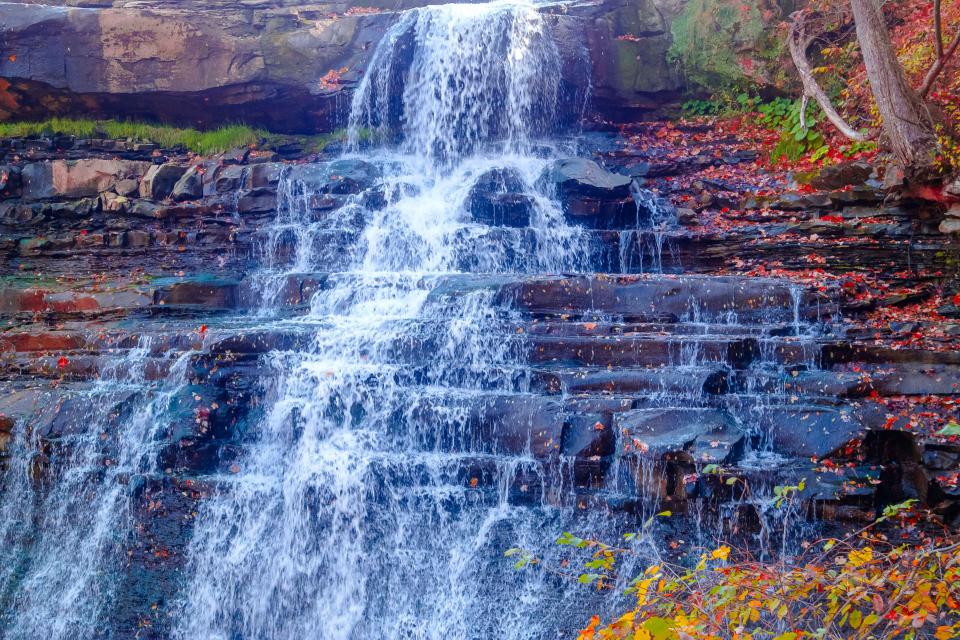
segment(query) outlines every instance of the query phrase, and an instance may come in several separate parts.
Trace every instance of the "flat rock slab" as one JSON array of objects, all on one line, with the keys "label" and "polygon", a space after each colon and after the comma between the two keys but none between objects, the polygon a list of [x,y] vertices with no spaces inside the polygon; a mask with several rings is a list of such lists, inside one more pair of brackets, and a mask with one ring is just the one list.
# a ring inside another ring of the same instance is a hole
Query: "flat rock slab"
[{"label": "flat rock slab", "polygon": [[743,452],[744,434],[738,429],[730,415],[721,410],[706,408],[653,408],[629,411],[613,416],[616,430],[623,442],[622,451],[631,450],[642,457],[658,459],[669,453],[688,452],[696,461],[708,463],[732,462]]},{"label": "flat rock slab", "polygon": [[539,315],[600,313],[638,320],[687,319],[705,321],[711,319],[731,321],[752,319],[774,322],[793,318],[795,311],[803,319],[817,314],[814,295],[785,281],[759,278],[684,276],[579,276],[534,278],[504,286],[497,301],[504,306]]},{"label": "flat rock slab", "polygon": [[768,435],[770,444],[775,452],[785,455],[819,459],[828,457],[850,442],[863,436],[864,425],[857,411],[852,407],[838,407],[814,405],[806,406],[774,406],[758,408],[757,424],[762,431]]},{"label": "flat rock slab", "polygon": [[21,289],[9,288],[0,290],[0,316],[23,314],[46,313],[69,315],[93,315],[124,310],[133,310],[145,308],[151,304],[152,298],[145,292],[134,290],[121,290],[110,292],[91,292],[65,291],[57,292],[38,289]]}]

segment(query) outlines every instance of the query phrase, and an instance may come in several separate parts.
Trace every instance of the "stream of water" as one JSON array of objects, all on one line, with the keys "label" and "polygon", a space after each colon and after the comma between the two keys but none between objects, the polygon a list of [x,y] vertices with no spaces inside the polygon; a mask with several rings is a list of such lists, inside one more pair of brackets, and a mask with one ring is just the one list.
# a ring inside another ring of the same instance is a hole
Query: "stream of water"
[{"label": "stream of water", "polygon": [[[181,640],[392,639],[549,639],[578,628],[593,594],[543,571],[515,572],[503,551],[518,546],[551,554],[562,531],[618,533],[614,515],[585,508],[573,489],[574,463],[559,456],[546,465],[534,439],[545,413],[560,406],[537,386],[521,314],[496,299],[500,287],[532,275],[595,272],[595,235],[568,223],[558,198],[538,180],[550,162],[574,151],[555,141],[561,126],[561,59],[546,18],[530,1],[427,6],[402,13],[377,47],[352,103],[348,151],[337,162],[287,167],[279,178],[277,217],[259,233],[259,271],[249,275],[257,302],[244,328],[309,335],[306,348],[269,351],[259,364],[259,419],[238,437],[242,454],[228,469],[199,479],[211,490],[192,515],[191,538],[171,598],[170,635]],[[38,433],[17,432],[0,507],[2,630],[6,638],[118,637],[105,622],[122,598],[123,544],[134,530],[131,500],[143,477],[163,475],[156,451],[182,395],[191,396],[191,351],[174,357],[145,337],[75,401],[91,406],[71,415],[98,416],[63,430],[64,453],[45,451]],[[733,310],[722,318],[702,317],[694,307],[680,322],[689,332],[669,373],[642,406],[702,406],[700,339],[740,329]],[[618,232],[621,270],[663,273],[663,232],[672,223],[666,213],[655,216],[653,230]],[[530,209],[524,225],[480,222],[471,209],[476,190],[507,181]],[[654,466],[620,468],[619,451],[609,473],[609,490],[629,494],[661,483]],[[285,283],[309,273],[324,282],[301,315],[292,315],[282,302]],[[363,175],[365,188],[335,195],[337,207],[318,207],[319,185]],[[641,497],[629,528],[657,513],[657,499]],[[55,457],[57,469],[37,487],[35,463]],[[638,207],[659,211],[651,193],[634,190]],[[697,541],[720,535],[696,519]],[[159,359],[168,370],[158,382],[147,366]],[[808,330],[793,314],[794,335]]]},{"label": "stream of water", "polygon": [[[534,638],[552,634],[557,620],[538,620],[543,598],[560,596],[535,576],[518,579],[490,561],[516,542],[543,543],[545,523],[564,519],[561,508],[547,505],[545,487],[553,481],[527,452],[500,450],[476,429],[479,414],[529,397],[522,369],[522,341],[503,339],[502,318],[491,304],[494,289],[481,287],[462,296],[437,293],[437,286],[452,274],[555,273],[589,269],[590,251],[583,232],[567,225],[558,204],[534,186],[550,155],[533,147],[555,119],[560,59],[540,12],[523,2],[429,7],[406,12],[382,41],[356,94],[351,115],[351,141],[358,146],[361,134],[372,137],[375,149],[363,158],[384,171],[380,186],[388,205],[372,210],[357,196],[333,218],[314,219],[299,202],[310,194],[296,184],[284,186],[279,224],[296,237],[291,271],[322,271],[334,257],[324,251],[322,239],[357,218],[359,231],[327,288],[314,297],[308,316],[296,320],[316,329],[307,352],[271,354],[270,408],[235,476],[223,479],[220,492],[205,504],[195,530],[179,638]],[[496,228],[473,222],[466,206],[473,187],[489,171],[506,169],[520,179],[534,204],[528,229]],[[513,505],[509,495],[525,482],[532,497],[528,506]]]}]

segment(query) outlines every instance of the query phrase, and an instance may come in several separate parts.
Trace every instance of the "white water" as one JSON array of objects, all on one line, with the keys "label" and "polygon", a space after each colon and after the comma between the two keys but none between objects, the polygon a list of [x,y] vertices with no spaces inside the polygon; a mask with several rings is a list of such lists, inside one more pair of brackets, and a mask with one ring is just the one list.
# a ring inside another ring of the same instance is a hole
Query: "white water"
[{"label": "white water", "polygon": [[[492,308],[493,289],[481,286],[455,296],[438,290],[456,274],[560,272],[588,269],[589,255],[583,233],[566,225],[558,205],[533,187],[547,160],[532,153],[532,141],[553,121],[560,62],[542,18],[532,5],[521,2],[430,7],[405,13],[380,45],[353,103],[351,138],[356,145],[361,128],[371,128],[384,148],[364,159],[384,169],[379,188],[388,204],[378,210],[356,195],[335,216],[310,215],[308,190],[302,183],[283,185],[280,217],[268,249],[283,235],[292,246],[288,272],[314,271],[339,265],[304,317],[292,322],[316,329],[307,353],[276,352],[267,359],[273,373],[267,415],[244,448],[249,452],[236,475],[217,478],[220,489],[204,506],[196,524],[177,636],[181,638],[534,638],[548,633],[559,621],[537,621],[544,599],[561,595],[538,575],[513,576],[507,563],[494,562],[509,545],[550,543],[562,529],[543,526],[563,513],[545,502],[549,480],[528,451],[479,432],[477,414],[533,400],[515,366],[521,363],[523,338],[501,332],[505,319]],[[509,168],[519,176],[534,204],[528,229],[493,228],[472,221],[466,204],[476,179],[495,168]],[[330,256],[327,238],[349,226],[356,232],[349,244]],[[284,279],[277,269],[261,280],[268,291]],[[503,422],[500,428],[525,433],[530,427]],[[528,506],[516,506],[510,494],[527,495]]]},{"label": "white water", "polygon": [[355,95],[350,118],[350,141],[354,147],[363,131],[380,141],[396,140],[401,151],[423,160],[426,171],[455,166],[465,157],[496,142],[504,149],[529,154],[534,137],[550,132],[556,116],[560,78],[560,57],[542,16],[530,2],[508,0],[484,4],[454,4],[433,6],[406,11],[380,44]]},{"label": "white water", "polygon": [[[584,231],[567,226],[558,204],[535,186],[553,151],[543,141],[556,120],[559,57],[542,18],[529,3],[432,6],[404,13],[377,50],[352,108],[351,155],[334,164],[289,168],[280,183],[278,220],[262,234],[263,271],[254,275],[263,301],[254,322],[269,330],[310,332],[308,349],[270,353],[263,362],[264,416],[241,437],[242,457],[226,472],[206,478],[215,493],[201,503],[171,623],[174,636],[185,639],[388,638],[550,638],[583,624],[585,592],[572,581],[556,581],[544,572],[515,573],[503,550],[516,546],[549,553],[562,530],[607,538],[616,527],[610,518],[579,509],[571,487],[572,460],[546,465],[536,457],[530,435],[547,398],[532,392],[525,339],[516,318],[494,304],[495,284],[522,278],[523,274],[591,271],[591,251]],[[123,609],[124,541],[136,524],[128,481],[159,473],[155,452],[171,399],[184,385],[190,354],[182,357],[159,389],[145,379],[146,343],[89,392],[89,416],[47,488],[31,486],[30,457],[41,444],[20,426],[1,515],[5,638],[117,637],[115,611]],[[493,227],[474,221],[468,207],[473,185],[493,168],[510,170],[532,203],[528,227]],[[699,317],[694,306],[685,322],[703,326],[665,368],[695,383],[648,394],[652,406],[700,406],[695,370],[710,363],[698,340],[738,318]],[[316,207],[319,184],[363,163],[383,174],[369,190],[344,197],[333,210]],[[280,292],[291,274],[322,272],[325,283],[302,317],[280,320]],[[100,441],[110,404],[99,399],[125,389],[139,393],[131,419],[109,434],[111,464],[104,464]],[[653,465],[645,465],[618,488],[644,491],[640,521],[659,511]],[[649,264],[622,264],[631,270],[661,271],[662,229],[654,229]],[[713,540],[722,531],[712,520],[697,539]],[[378,146],[360,156],[360,145],[370,136]],[[616,485],[619,462],[609,472]]]},{"label": "white water", "polygon": [[[112,602],[119,597],[117,584],[125,559],[122,555],[131,522],[131,478],[157,473],[156,437],[167,425],[162,418],[172,398],[186,383],[185,370],[191,354],[178,355],[165,382],[158,388],[145,379],[151,353],[151,338],[142,337],[139,345],[102,372],[98,381],[74,397],[75,406],[51,407],[38,406],[38,414],[64,413],[63,432],[46,450],[40,446],[41,434],[27,428],[19,429],[13,457],[20,467],[7,471],[0,534],[4,545],[0,555],[0,585],[5,599],[3,625],[5,638],[39,639],[66,639],[99,635]],[[45,473],[28,467],[45,464],[51,467]]]}]

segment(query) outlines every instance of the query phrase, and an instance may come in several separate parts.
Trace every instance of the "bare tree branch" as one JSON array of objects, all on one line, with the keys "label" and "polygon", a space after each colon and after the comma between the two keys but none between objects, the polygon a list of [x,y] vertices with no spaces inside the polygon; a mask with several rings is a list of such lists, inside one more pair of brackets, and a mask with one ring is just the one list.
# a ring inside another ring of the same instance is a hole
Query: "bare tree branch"
[{"label": "bare tree branch", "polygon": [[933,34],[936,57],[938,61],[942,60],[944,56],[942,27],[941,4],[941,0],[934,0],[933,10],[934,28],[934,32]]},{"label": "bare tree branch", "polygon": [[814,39],[806,35],[805,15],[801,10],[791,15],[792,20],[791,29],[788,39],[789,50],[794,63],[800,76],[804,92],[804,107],[807,98],[812,97],[819,105],[830,122],[846,137],[855,141],[866,141],[868,137],[852,128],[835,109],[829,97],[816,81],[806,56],[806,50]]},{"label": "bare tree branch", "polygon": [[926,75],[919,91],[920,98],[925,98],[931,89],[937,78],[945,67],[960,45],[960,28],[950,45],[937,59]]}]

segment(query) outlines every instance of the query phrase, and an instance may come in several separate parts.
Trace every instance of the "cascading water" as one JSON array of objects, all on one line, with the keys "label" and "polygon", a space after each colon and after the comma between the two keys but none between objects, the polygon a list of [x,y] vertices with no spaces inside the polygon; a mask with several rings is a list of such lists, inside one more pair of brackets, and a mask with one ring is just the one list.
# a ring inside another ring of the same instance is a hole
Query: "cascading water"
[{"label": "cascading water", "polygon": [[[751,288],[743,282],[663,276],[662,242],[674,219],[652,193],[634,188],[636,226],[624,192],[592,229],[567,224],[580,213],[560,207],[561,190],[546,180],[563,148],[551,138],[562,121],[561,59],[546,19],[533,4],[518,1],[428,7],[401,13],[375,52],[352,105],[349,153],[334,162],[285,166],[279,176],[277,217],[257,234],[260,268],[242,284],[255,313],[218,319],[204,349],[174,357],[158,344],[200,330],[179,322],[144,323],[158,346],[145,339],[89,387],[67,381],[75,406],[61,413],[74,421],[18,423],[0,509],[0,633],[9,638],[126,637],[158,608],[156,637],[278,640],[290,638],[553,638],[582,624],[584,612],[612,606],[612,600],[545,572],[515,573],[503,552],[518,545],[560,561],[553,543],[564,530],[607,538],[640,528],[638,563],[661,553],[646,525],[670,499],[684,499],[703,462],[685,457],[688,439],[664,444],[674,459],[641,455],[646,444],[629,436],[630,421],[673,415],[667,432],[721,420],[729,429],[698,438],[708,454],[723,458],[723,447],[751,446],[758,468],[774,459],[772,440],[755,425],[771,405],[792,402],[778,357],[813,370],[803,295],[771,280]],[[173,543],[190,547],[171,570],[149,565],[169,550],[148,548],[146,563],[133,556],[150,519],[152,483],[198,488],[196,510],[170,510]],[[692,544],[709,544],[737,524],[740,508],[762,510],[772,503],[760,481],[750,502],[695,504],[695,531],[681,535]],[[788,547],[787,528],[761,514],[760,550]],[[564,278],[539,274],[593,273],[600,264],[657,277],[604,275]],[[218,399],[236,404],[214,428],[205,425],[217,384]],[[246,332],[262,339],[234,360],[229,346]],[[269,182],[269,172],[253,165],[239,178]],[[128,583],[142,587],[135,597],[123,591]]]},{"label": "cascading water", "polygon": [[[486,274],[585,270],[591,262],[584,234],[566,224],[558,204],[533,187],[547,160],[532,153],[533,137],[549,129],[555,111],[560,59],[540,14],[526,2],[428,7],[405,13],[383,40],[355,97],[350,137],[355,146],[363,133],[389,145],[365,159],[383,172],[374,189],[351,197],[337,216],[316,219],[302,199],[311,197],[302,176],[286,176],[280,221],[293,255],[291,272],[333,270],[306,317],[293,321],[311,328],[314,337],[306,353],[275,352],[267,360],[276,377],[268,385],[269,411],[248,442],[237,475],[218,478],[219,492],[204,506],[196,524],[178,633],[181,638],[441,638],[537,637],[551,634],[557,619],[532,623],[541,598],[559,595],[538,576],[518,581],[490,563],[515,541],[542,542],[544,523],[562,516],[546,503],[550,478],[524,447],[505,447],[476,428],[487,416],[529,403],[528,380],[519,367],[524,336],[505,333],[509,319],[494,311]],[[473,186],[492,171],[507,171],[522,184],[531,207],[528,227],[492,227],[472,220],[468,204]],[[344,226],[345,216],[358,222],[346,258],[323,251],[324,238]],[[509,496],[525,493],[528,506],[514,506]],[[284,277],[275,271],[261,282],[280,283]]]},{"label": "cascading water", "polygon": [[56,407],[38,405],[37,412],[57,415],[47,423],[58,432],[51,449],[41,446],[43,434],[24,428],[16,445],[18,463],[4,473],[5,498],[0,516],[2,548],[0,578],[3,637],[13,639],[98,637],[105,632],[102,621],[111,614],[109,607],[118,597],[118,587],[125,559],[122,552],[130,524],[130,507],[135,479],[158,473],[156,435],[167,426],[162,418],[175,394],[185,385],[189,353],[174,359],[164,383],[151,382],[149,374],[153,355],[150,336],[144,336],[139,345],[102,371],[96,383]]},{"label": "cascading water", "polygon": [[355,148],[362,132],[381,141],[395,141],[403,152],[425,158],[431,168],[456,166],[466,156],[491,147],[491,143],[499,142],[505,150],[528,153],[534,136],[550,133],[556,117],[560,79],[560,56],[541,16],[530,3],[496,2],[489,4],[449,4],[406,11],[380,44],[356,93],[350,117],[350,142]]}]

